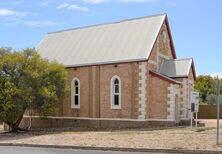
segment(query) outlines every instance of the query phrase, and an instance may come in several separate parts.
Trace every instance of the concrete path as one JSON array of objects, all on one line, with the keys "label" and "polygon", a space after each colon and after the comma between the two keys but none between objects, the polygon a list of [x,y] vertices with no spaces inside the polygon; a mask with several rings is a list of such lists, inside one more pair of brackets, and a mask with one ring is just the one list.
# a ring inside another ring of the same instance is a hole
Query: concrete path
[{"label": "concrete path", "polygon": [[[0,146],[0,153],[3,154],[158,154],[156,153],[133,152],[124,152],[110,151],[106,151],[90,150],[86,150],[68,149],[64,149],[46,148],[41,148],[25,147],[7,146]],[[163,153],[157,153],[160,154],[165,154]]]}]

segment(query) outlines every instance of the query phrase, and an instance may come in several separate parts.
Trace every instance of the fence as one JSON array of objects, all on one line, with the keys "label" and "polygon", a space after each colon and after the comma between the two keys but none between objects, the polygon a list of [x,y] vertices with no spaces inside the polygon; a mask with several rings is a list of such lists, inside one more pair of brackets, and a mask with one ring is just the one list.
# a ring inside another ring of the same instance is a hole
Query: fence
[{"label": "fence", "polygon": [[[217,106],[215,105],[200,105],[199,108],[198,119],[216,119],[217,117]],[[220,118],[222,118],[222,106],[220,106]]]}]

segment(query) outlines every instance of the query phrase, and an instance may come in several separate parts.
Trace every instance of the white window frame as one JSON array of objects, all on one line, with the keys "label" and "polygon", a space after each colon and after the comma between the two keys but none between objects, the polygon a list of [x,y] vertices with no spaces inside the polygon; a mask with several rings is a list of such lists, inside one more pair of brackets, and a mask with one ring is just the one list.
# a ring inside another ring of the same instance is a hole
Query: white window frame
[{"label": "white window frame", "polygon": [[[72,81],[71,84],[71,107],[74,108],[80,108],[80,80],[79,79],[75,77]],[[76,94],[75,89],[75,81],[79,82],[78,83],[78,94]],[[75,96],[78,96],[78,105],[75,104]]]},{"label": "white window frame", "polygon": [[[122,92],[121,88],[122,90],[121,85],[121,80],[119,76],[116,75],[112,77],[110,83],[110,97],[111,109],[121,109],[121,90]],[[118,79],[119,83],[119,93],[115,93],[114,88],[115,84],[114,86],[114,80],[117,79]],[[119,96],[119,105],[115,105],[114,100],[114,95],[115,95],[118,94]]]}]

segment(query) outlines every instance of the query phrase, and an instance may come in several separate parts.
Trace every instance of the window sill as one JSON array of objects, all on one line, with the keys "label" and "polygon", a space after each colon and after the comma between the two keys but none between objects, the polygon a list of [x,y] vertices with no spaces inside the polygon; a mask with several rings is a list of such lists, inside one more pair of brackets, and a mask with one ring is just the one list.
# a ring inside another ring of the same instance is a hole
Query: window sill
[{"label": "window sill", "polygon": [[72,106],[72,109],[80,109],[80,106]]},{"label": "window sill", "polygon": [[111,106],[111,109],[114,110],[120,110],[121,108],[121,106]]}]

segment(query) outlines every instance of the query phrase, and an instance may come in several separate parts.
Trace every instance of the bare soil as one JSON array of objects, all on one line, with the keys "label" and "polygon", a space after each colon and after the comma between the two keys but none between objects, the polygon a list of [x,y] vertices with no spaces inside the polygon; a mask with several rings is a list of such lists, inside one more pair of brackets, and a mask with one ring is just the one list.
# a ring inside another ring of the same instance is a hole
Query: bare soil
[{"label": "bare soil", "polygon": [[[33,144],[56,145],[82,146],[87,147],[110,147],[133,148],[141,148],[164,149],[188,149],[195,150],[199,149],[206,150],[218,150],[222,151],[222,146],[216,146],[216,120],[204,120],[206,123],[206,127],[189,129],[189,127],[182,127],[163,129],[157,129],[153,130],[149,129],[118,130],[112,131],[113,130],[93,131],[86,130],[64,131],[45,131],[31,132],[12,134],[11,133],[5,134],[0,134],[0,143],[12,143]],[[222,144],[222,129],[219,130],[221,135],[220,140]]]}]

